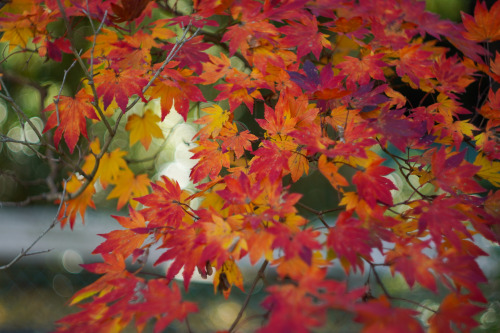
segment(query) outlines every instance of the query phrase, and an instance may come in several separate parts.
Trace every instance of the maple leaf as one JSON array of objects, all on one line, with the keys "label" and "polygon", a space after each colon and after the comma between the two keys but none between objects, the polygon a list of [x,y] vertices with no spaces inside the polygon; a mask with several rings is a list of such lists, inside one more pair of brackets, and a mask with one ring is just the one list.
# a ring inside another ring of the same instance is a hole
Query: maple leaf
[{"label": "maple leaf", "polygon": [[164,138],[163,133],[161,129],[158,124],[160,121],[160,117],[155,114],[152,110],[149,109],[144,112],[143,116],[133,114],[129,116],[125,129],[130,132],[130,146],[134,145],[137,141],[141,141],[141,143],[147,151],[148,149],[153,137],[158,138]]},{"label": "maple leaf", "polygon": [[146,220],[150,221],[149,227],[161,227],[166,225],[169,226],[178,227],[182,222],[183,218],[186,213],[181,204],[185,202],[184,201],[189,195],[189,193],[181,189],[177,182],[162,175],[161,179],[154,183],[151,183],[152,191],[150,194],[139,198],[135,198],[135,200],[148,207],[141,210]]},{"label": "maple leaf", "polygon": [[312,297],[307,294],[307,289],[288,284],[280,286],[277,285],[269,287],[266,291],[270,294],[264,300],[262,304],[263,308],[269,310],[271,314],[267,325],[256,332],[261,333],[284,332],[309,332],[308,328],[321,326],[326,312],[326,306],[314,301]]},{"label": "maple leaf", "polygon": [[[197,102],[206,102],[206,101],[200,89],[192,83],[195,78],[191,78],[193,71],[189,69],[175,70],[173,68],[178,65],[178,62],[171,61],[166,67],[158,78],[154,81],[154,85],[148,89],[147,94],[153,98],[161,98],[161,119],[164,120],[174,105],[176,111],[187,121],[187,115],[189,111],[189,105],[190,101]],[[157,64],[153,67],[157,70],[162,64]]]},{"label": "maple leaf", "polygon": [[218,289],[222,291],[223,294],[226,299],[228,298],[231,291],[232,285],[235,285],[243,291],[244,291],[243,282],[243,277],[241,272],[239,268],[233,260],[227,260],[217,272],[214,276],[213,285],[214,283],[214,291],[215,293]]},{"label": "maple leaf", "polygon": [[326,270],[312,268],[307,270],[303,276],[295,284],[288,284],[274,285],[267,288],[268,295],[262,303],[262,307],[270,311],[267,324],[257,332],[261,333],[284,332],[310,332],[312,328],[322,326],[327,315],[327,310],[332,308],[347,311],[351,311],[353,306],[362,296],[366,292],[365,288],[359,288],[348,291],[346,283],[326,279]]},{"label": "maple leaf", "polygon": [[435,260],[431,258],[422,251],[429,247],[429,241],[413,242],[409,239],[396,242],[394,249],[388,251],[386,255],[385,262],[390,265],[391,271],[393,275],[397,272],[401,273],[410,287],[413,287],[416,281],[417,282],[436,293],[437,293],[437,286],[435,276],[430,272],[437,266]]},{"label": "maple leaf", "polygon": [[264,119],[256,119],[257,123],[264,129],[266,130],[269,136],[275,136],[281,138],[289,133],[294,130],[297,122],[297,119],[291,116],[291,113],[289,105],[289,100],[282,95],[281,95],[274,109],[268,106],[269,105],[264,105],[265,108]]},{"label": "maple leaf", "polygon": [[230,168],[230,158],[229,153],[223,151],[219,143],[208,140],[201,140],[197,142],[198,146],[190,150],[194,153],[191,159],[199,159],[198,163],[191,169],[190,177],[195,184],[199,182],[208,176],[212,180],[216,178],[223,167]]},{"label": "maple leaf", "polygon": [[149,192],[148,187],[150,183],[148,176],[146,174],[134,175],[134,173],[128,169],[120,173],[115,180],[115,186],[111,192],[108,195],[106,199],[118,198],[117,209],[120,210],[127,202],[134,207],[138,204],[134,202],[134,198],[145,195]]},{"label": "maple leaf", "polygon": [[43,14],[43,10],[41,7],[30,4],[29,10],[25,7],[22,14],[15,14],[7,12],[0,17],[0,29],[3,33],[0,41],[9,43],[9,51],[12,51],[15,47],[19,46],[23,49],[25,49],[30,41],[39,33],[39,30],[43,30],[43,24],[36,26],[33,22],[39,20],[42,24],[41,15]]},{"label": "maple leaf", "polygon": [[436,264],[437,268],[435,271],[440,277],[442,282],[451,290],[457,293],[464,288],[468,288],[469,292],[467,295],[471,301],[485,303],[488,301],[479,287],[479,283],[487,283],[488,280],[479,266],[477,262],[477,257],[463,253],[452,248],[437,258],[440,261]]},{"label": "maple leaf", "polygon": [[102,295],[107,293],[113,289],[113,285],[108,283],[117,278],[127,276],[125,261],[121,254],[112,252],[113,253],[103,253],[102,256],[105,262],[101,263],[84,264],[80,265],[85,269],[96,274],[105,274],[94,282],[75,293],[70,300],[70,304],[76,304],[89,297],[98,293]]},{"label": "maple leaf", "polygon": [[[195,36],[194,38],[190,38],[183,44],[181,48],[177,48],[178,52],[175,59],[179,61],[178,67],[181,68],[187,67],[194,70],[199,76],[202,72],[209,60],[214,59],[204,51],[212,46],[211,44],[205,43],[202,42],[203,36]],[[166,51],[167,54],[170,54],[171,50],[177,45],[172,43],[168,43],[161,48]]]},{"label": "maple leaf", "polygon": [[444,148],[443,148],[433,154],[432,159],[432,171],[440,188],[450,193],[457,193],[457,191],[469,194],[483,192],[486,190],[478,184],[472,177],[482,168],[479,166],[471,164],[463,159],[467,151],[466,149],[448,158]]},{"label": "maple leaf", "polygon": [[425,123],[412,121],[412,119],[404,116],[406,110],[401,109],[399,110],[382,110],[380,115],[371,125],[375,130],[383,135],[381,139],[382,144],[385,144],[387,139],[403,153],[413,140],[417,140],[424,136],[425,132]]},{"label": "maple leaf", "polygon": [[[289,24],[280,27],[279,31],[286,36],[281,41],[282,45],[286,47],[297,47],[297,56],[299,59],[311,52],[319,61],[321,50],[324,48],[332,49],[330,43],[325,37],[326,35],[318,31],[318,23],[316,17],[312,16],[302,16],[296,21],[285,21]],[[307,39],[303,37],[307,35]]]},{"label": "maple leaf", "polygon": [[219,139],[223,140],[222,141],[222,145],[221,147],[223,151],[230,149],[234,151],[237,159],[241,157],[244,153],[244,150],[252,151],[252,146],[251,141],[259,140],[257,137],[248,131],[250,130],[238,131],[236,124],[227,122],[221,130]]},{"label": "maple leaf", "polygon": [[173,260],[170,264],[167,271],[166,278],[170,280],[174,279],[177,274],[183,269],[182,276],[184,280],[184,287],[187,292],[195,267],[205,266],[207,262],[200,262],[201,257],[204,247],[199,240],[199,236],[194,227],[188,226],[184,229],[169,230],[164,227],[167,226],[175,226],[170,221],[165,221],[168,223],[157,223],[161,221],[153,221],[155,225],[159,228],[162,226],[168,231],[162,246],[169,249],[160,256],[155,263],[155,265],[171,260]]},{"label": "maple leaf", "polygon": [[[291,259],[298,258],[308,266],[312,266],[313,256],[313,251],[322,248],[317,239],[320,233],[311,229],[306,229],[298,231],[293,231],[294,228],[279,224],[275,224],[267,230],[271,233],[274,234],[275,238],[271,248],[275,249],[279,248],[283,250],[285,259]],[[299,271],[291,276],[296,277]]]},{"label": "maple leaf", "polygon": [[273,257],[273,251],[271,245],[273,244],[275,236],[267,231],[265,230],[256,230],[255,232],[251,232],[249,237],[247,235],[247,242],[249,247],[248,251],[250,262],[254,266],[263,256],[267,261],[272,261]]},{"label": "maple leaf", "polygon": [[385,55],[381,53],[379,54],[371,54],[364,56],[360,59],[348,56],[345,56],[343,61],[335,66],[341,69],[340,75],[346,75],[348,84],[348,88],[352,89],[356,84],[363,85],[367,84],[371,78],[382,81],[386,81],[383,68],[389,65],[381,60]]},{"label": "maple leaf", "polygon": [[332,162],[328,162],[326,155],[321,155],[318,161],[318,168],[321,173],[327,178],[330,183],[337,191],[341,190],[340,186],[349,186],[349,184],[345,178],[338,172],[338,167]]},{"label": "maple leaf", "polygon": [[463,23],[467,31],[463,33],[464,37],[477,42],[491,42],[500,40],[500,23],[498,19],[500,16],[500,4],[496,1],[489,11],[485,3],[480,1],[477,1],[474,12],[474,17],[466,13],[461,12]]},{"label": "maple leaf", "polygon": [[226,110],[223,110],[219,105],[215,104],[210,107],[203,108],[202,111],[209,114],[193,121],[197,124],[204,125],[198,132],[195,136],[200,138],[201,140],[210,138],[216,138],[219,134],[225,123],[232,120],[232,114]]},{"label": "maple leaf", "polygon": [[254,152],[254,157],[250,162],[250,172],[256,174],[258,181],[267,176],[272,182],[281,177],[286,171],[289,171],[289,166],[288,161],[291,155],[290,151],[280,149],[276,143],[267,140],[262,142],[261,147]]},{"label": "maple leaf", "polygon": [[[96,177],[99,177],[100,182],[103,188],[106,189],[109,183],[115,183],[118,176],[125,170],[129,170],[127,163],[123,157],[128,153],[119,149],[121,148],[117,148],[109,153],[104,153],[101,159]],[[94,153],[98,153],[95,150]]]},{"label": "maple leaf", "polygon": [[422,202],[414,209],[414,214],[421,214],[418,221],[419,229],[419,233],[421,233],[425,230],[429,230],[433,241],[438,245],[441,243],[443,236],[447,238],[456,248],[461,249],[461,241],[457,234],[459,232],[472,239],[472,236],[466,228],[462,221],[466,221],[468,217],[454,207],[459,203],[458,199],[452,198],[446,198],[444,194],[435,199],[432,203]]},{"label": "maple leaf", "polygon": [[[147,322],[151,317],[156,319],[153,331],[155,333],[163,332],[174,320],[184,321],[189,313],[197,312],[198,310],[196,303],[183,301],[181,292],[175,283],[171,284],[171,289],[168,285],[168,281],[164,279],[154,279],[147,282],[147,285],[138,292],[142,296],[143,302],[136,302],[129,307],[130,313],[138,313],[135,317],[137,329],[144,328]],[[169,300],[167,303],[165,300]]]},{"label": "maple leaf", "polygon": [[[382,244],[380,238],[376,237],[369,230],[362,227],[363,222],[357,219],[352,217],[353,210],[349,212],[342,212],[338,218],[335,227],[329,229],[327,244],[336,254],[338,258],[345,258],[351,265],[356,273],[357,267],[363,272],[364,270],[364,263],[361,259],[362,257],[371,261],[371,252],[373,248],[382,249]],[[349,271],[348,265],[343,265],[346,273]]]},{"label": "maple leaf", "polygon": [[242,54],[246,54],[246,52],[250,46],[249,43],[256,41],[262,38],[270,40],[273,36],[277,36],[279,33],[277,28],[272,24],[266,20],[261,20],[256,17],[251,17],[249,21],[243,21],[246,18],[242,18],[242,22],[238,24],[228,27],[222,38],[221,42],[229,41],[229,52],[231,56],[235,54],[238,49],[240,49]]},{"label": "maple leaf", "polygon": [[301,149],[297,151],[293,151],[289,158],[288,163],[293,183],[297,181],[301,178],[304,173],[307,175],[309,171],[309,161],[306,154],[307,153],[306,149]]},{"label": "maple leaf", "polygon": [[93,106],[88,102],[94,98],[83,90],[80,90],[74,97],[60,96],[59,101],[56,106],[55,102],[49,105],[43,112],[47,112],[54,111],[49,117],[43,131],[44,133],[57,126],[54,136],[54,143],[57,148],[63,135],[70,152],[72,153],[78,141],[80,134],[87,138],[86,118],[94,119],[98,119]]},{"label": "maple leaf", "polygon": [[[69,218],[70,228],[73,229],[76,218],[77,213],[79,213],[82,219],[83,224],[84,222],[84,218],[87,207],[96,208],[94,202],[92,198],[95,193],[95,188],[93,182],[91,182],[80,195],[72,199],[64,201],[62,208],[59,213],[58,218],[63,229]],[[66,192],[70,194],[75,193],[80,190],[81,186],[83,186],[84,182],[81,178],[74,174],[72,174],[70,179],[66,185]]]},{"label": "maple leaf", "polygon": [[[344,77],[339,75],[335,76],[331,66],[324,66],[320,74],[314,64],[310,61],[306,60],[303,66],[304,75],[298,72],[288,71],[291,79],[309,95],[314,99],[325,100],[337,99],[348,95],[350,92],[344,89],[342,81]],[[324,101],[318,105],[321,110],[326,110],[327,105]]]},{"label": "maple leaf", "polygon": [[479,325],[477,321],[473,317],[480,312],[484,310],[484,308],[470,303],[469,297],[465,295],[461,295],[454,293],[452,293],[447,295],[441,303],[437,312],[429,318],[428,322],[430,326],[428,331],[431,333],[451,333],[455,331],[454,327],[455,327],[462,331],[467,331]]},{"label": "maple leaf", "polygon": [[398,190],[398,188],[394,185],[392,181],[387,178],[382,177],[394,171],[394,169],[379,165],[385,160],[380,159],[375,161],[374,161],[368,166],[364,172],[359,171],[354,175],[352,180],[353,184],[357,186],[358,190],[359,196],[365,200],[372,208],[379,202],[392,206],[393,204],[392,196],[389,190]]},{"label": "maple leaf", "polygon": [[112,69],[104,69],[94,78],[97,89],[97,94],[102,97],[105,110],[114,99],[124,114],[127,110],[127,108],[129,97],[136,95],[140,96],[145,103],[145,100],[142,90],[149,81],[144,77],[144,72],[145,71],[131,68],[127,68],[119,71]]},{"label": "maple leaf", "polygon": [[404,322],[405,332],[423,333],[424,331],[419,322],[415,317],[419,313],[415,310],[393,307],[385,295],[377,299],[368,301],[369,302],[356,304],[355,310],[357,315],[354,321],[361,322],[364,326],[363,332],[369,333],[384,332],[399,332],[401,328],[401,323]]},{"label": "maple leaf", "polygon": [[151,0],[120,0],[121,6],[111,2],[111,7],[113,11],[114,15],[111,16],[112,21],[116,23],[131,22],[144,15],[143,12],[147,7]]},{"label": "maple leaf", "polygon": [[210,54],[208,55],[210,62],[206,61],[202,63],[203,67],[203,72],[200,76],[203,80],[205,84],[211,84],[216,82],[232,70],[230,60],[224,53],[220,52],[220,57],[216,57]]},{"label": "maple leaf", "polygon": [[500,161],[491,161],[487,158],[480,152],[476,157],[476,158],[473,164],[482,168],[475,174],[482,178],[487,180],[496,187],[500,187]]},{"label": "maple leaf", "polygon": [[253,113],[254,103],[254,99],[263,99],[261,92],[257,89],[263,84],[252,79],[252,77],[244,73],[238,72],[233,76],[235,77],[226,78],[226,83],[216,85],[214,88],[222,92],[213,101],[219,101],[228,99],[231,111],[233,111],[243,103],[247,106],[251,113]]},{"label": "maple leaf", "polygon": [[119,253],[125,258],[129,257],[135,250],[141,247],[143,243],[149,236],[149,234],[143,232],[137,233],[134,229],[146,228],[146,224],[145,220],[141,213],[135,210],[131,207],[129,207],[129,213],[130,217],[124,216],[112,216],[127,230],[114,230],[106,234],[100,234],[99,236],[103,237],[107,240],[94,249],[93,254],[101,254],[114,252]]}]

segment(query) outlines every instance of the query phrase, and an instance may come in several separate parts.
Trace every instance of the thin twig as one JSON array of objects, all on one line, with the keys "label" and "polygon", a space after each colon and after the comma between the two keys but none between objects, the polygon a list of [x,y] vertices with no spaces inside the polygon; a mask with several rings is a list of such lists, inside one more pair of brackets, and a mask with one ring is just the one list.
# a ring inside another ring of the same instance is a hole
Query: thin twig
[{"label": "thin twig", "polygon": [[261,266],[255,278],[244,302],[236,318],[232,324],[228,331],[230,333],[234,330],[238,323],[241,319],[245,310],[256,287],[259,280],[263,278],[263,275],[266,268],[269,262],[266,259]]},{"label": "thin twig", "polygon": [[58,106],[62,92],[65,82],[66,79],[69,72],[72,68],[76,64],[77,60],[74,60],[72,64],[70,65],[68,69],[64,70],[64,73],[62,82],[57,96],[54,100],[55,109],[57,122],[57,126],[61,125],[60,124],[60,119],[59,110]]}]

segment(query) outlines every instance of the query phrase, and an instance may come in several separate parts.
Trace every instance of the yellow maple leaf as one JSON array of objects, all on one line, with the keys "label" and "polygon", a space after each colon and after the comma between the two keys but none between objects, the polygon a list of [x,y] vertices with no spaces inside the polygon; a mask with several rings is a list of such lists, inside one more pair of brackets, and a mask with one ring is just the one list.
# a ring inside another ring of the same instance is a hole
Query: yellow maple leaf
[{"label": "yellow maple leaf", "polygon": [[129,170],[127,163],[123,157],[128,153],[117,148],[113,151],[109,153],[104,154],[101,159],[97,176],[98,177],[103,188],[105,189],[109,183],[116,183],[117,174],[118,176],[122,170]]},{"label": "yellow maple leaf", "polygon": [[482,167],[477,173],[478,176],[488,181],[496,187],[500,187],[500,162],[496,161],[491,161],[481,153],[477,155],[477,156],[473,164]]},{"label": "yellow maple leaf", "polygon": [[341,206],[345,205],[347,210],[351,210],[357,207],[358,204],[360,200],[357,193],[355,192],[345,192],[339,204]]},{"label": "yellow maple leaf", "polygon": [[243,277],[241,272],[239,268],[236,263],[232,260],[226,260],[222,266],[216,273],[213,280],[214,286],[214,291],[221,290],[225,298],[227,299],[231,291],[232,285],[235,285],[243,291],[244,291],[243,282]]},{"label": "yellow maple leaf", "polygon": [[118,175],[116,181],[115,186],[106,198],[109,199],[118,198],[117,210],[119,210],[128,202],[134,209],[137,205],[137,201],[133,200],[134,198],[142,196],[147,195],[149,191],[148,188],[150,182],[148,177],[146,174],[134,175],[134,173],[128,169]]},{"label": "yellow maple leaf", "polygon": [[19,20],[21,21],[8,22],[4,22],[0,28],[0,29],[4,31],[2,38],[0,40],[2,42],[9,42],[9,52],[17,46],[19,46],[23,49],[27,47],[28,42],[35,36],[35,31],[32,26],[30,22],[26,20]]},{"label": "yellow maple leaf", "polygon": [[214,138],[219,135],[220,132],[225,123],[230,120],[231,113],[227,110],[223,110],[219,105],[214,104],[214,105],[201,110],[209,114],[195,121],[196,124],[206,125],[200,129],[200,130],[195,136],[199,136],[201,140],[210,137]]},{"label": "yellow maple leaf", "polygon": [[131,146],[139,140],[143,146],[148,149],[152,140],[152,137],[159,138],[164,138],[163,133],[161,129],[158,124],[161,119],[152,110],[147,109],[142,117],[133,113],[128,119],[125,129],[130,132],[130,144]]}]

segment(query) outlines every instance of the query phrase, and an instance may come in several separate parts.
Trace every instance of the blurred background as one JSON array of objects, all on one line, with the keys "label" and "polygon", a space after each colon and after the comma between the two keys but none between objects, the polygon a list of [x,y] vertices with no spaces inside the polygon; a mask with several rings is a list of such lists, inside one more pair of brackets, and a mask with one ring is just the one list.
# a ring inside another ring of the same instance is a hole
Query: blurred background
[{"label": "blurred background", "polygon": [[[115,211],[116,202],[105,200],[110,190],[98,189],[95,201],[99,206],[97,211],[88,209],[84,225],[78,218],[74,230],[56,227],[43,237],[30,252],[43,252],[22,259],[11,267],[0,271],[0,332],[48,332],[54,330],[56,320],[78,309],[68,307],[69,298],[78,290],[95,280],[99,277],[82,270],[80,264],[100,261],[90,253],[104,239],[98,236],[120,227],[110,215],[125,215],[126,211]],[[199,116],[199,110],[209,104],[195,105],[186,124],[174,111],[161,123],[165,139],[155,139],[147,152],[139,143],[128,151],[128,158],[139,161],[132,167],[146,172],[153,180],[163,173],[176,179],[183,188],[190,188],[189,169],[193,163],[189,150],[192,146],[191,139],[198,129],[191,121]],[[43,63],[37,58],[22,53],[1,63],[0,70],[11,94],[41,132],[46,119],[42,111],[60,90],[63,71],[71,65],[69,57],[60,62]],[[49,170],[46,164],[38,158],[36,150],[15,142],[0,142],[0,202],[19,202],[46,191],[46,185],[42,182]],[[36,239],[53,221],[57,211],[56,205],[34,203],[25,206],[5,205],[0,206],[0,266],[5,265]],[[192,332],[210,332],[227,329],[236,316],[247,294],[234,287],[227,302],[221,294],[214,294],[212,283],[198,279],[191,284],[187,299],[199,303],[200,313],[189,317]],[[483,287],[490,302],[486,312],[479,318],[481,325],[476,332],[500,332],[500,249],[484,240],[477,240],[491,255],[479,262],[491,282]],[[304,193],[303,203],[320,210],[336,204],[337,196],[319,173],[314,172],[293,185],[293,191]],[[0,99],[0,133],[21,141],[36,143],[38,139],[31,128],[20,126],[19,117]],[[388,272],[382,272],[383,279],[392,294],[417,300],[432,308],[436,306],[438,296],[417,287],[410,291],[400,275],[392,278]],[[253,332],[264,320],[263,311],[259,306],[263,299],[263,283],[259,282],[239,328],[239,332]],[[472,12],[474,2],[467,0],[427,0],[427,8],[449,19],[460,20],[460,10]],[[317,332],[356,332],[357,328],[348,314],[331,312],[328,324]],[[68,75],[62,94],[71,95],[77,88],[82,74],[76,67]],[[249,263],[244,266],[245,286],[247,291],[259,264],[252,268]],[[139,102],[130,114],[141,113],[148,108],[158,112],[158,105],[153,101],[145,105]],[[111,148],[125,148],[128,144],[128,137],[117,137]],[[352,287],[363,285],[367,280],[367,274],[352,277]],[[343,278],[345,273],[335,268],[329,273],[336,278]],[[185,331],[185,326],[175,324],[168,332]],[[163,273],[166,267],[149,267],[150,272]],[[88,135],[97,134],[104,129],[94,125]],[[266,279],[271,282],[275,277],[271,269],[267,269]],[[257,117],[263,118],[263,109],[256,108]],[[423,323],[430,314],[424,312],[421,318]],[[243,112],[236,114],[236,118],[245,116]],[[204,92],[209,101],[211,92]],[[85,27],[81,27],[81,33],[85,35]]]}]

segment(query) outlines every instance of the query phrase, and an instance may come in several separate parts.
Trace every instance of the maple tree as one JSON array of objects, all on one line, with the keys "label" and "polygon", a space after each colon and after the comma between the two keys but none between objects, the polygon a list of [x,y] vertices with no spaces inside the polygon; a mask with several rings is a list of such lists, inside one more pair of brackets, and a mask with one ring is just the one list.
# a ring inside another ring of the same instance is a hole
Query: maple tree
[{"label": "maple tree", "polygon": [[[478,325],[476,315],[487,309],[487,299],[480,288],[488,280],[475,259],[488,254],[474,242],[480,236],[496,244],[500,241],[500,91],[500,54],[491,52],[490,45],[500,39],[500,1],[489,8],[479,0],[472,15],[462,13],[463,24],[444,20],[425,10],[425,2],[410,0],[339,0],[193,1],[188,10],[162,1],[132,0],[12,0],[0,10],[4,63],[22,54],[45,63],[66,61],[70,64],[62,75],[62,84],[39,116],[44,120],[43,129],[38,128],[9,91],[17,78],[6,69],[0,78],[0,94],[22,125],[35,131],[37,143],[1,135],[3,143],[22,143],[49,164],[48,192],[25,199],[23,203],[46,200],[60,204],[56,221],[73,228],[79,214],[83,220],[98,191],[107,190],[107,200],[117,199],[117,210],[129,204],[128,215],[114,217],[122,228],[100,236],[105,239],[94,251],[104,261],[83,266],[102,277],[76,293],[70,302],[81,310],[58,321],[59,332],[94,332],[119,331],[132,324],[141,332],[151,320],[157,333],[176,320],[183,322],[199,307],[186,299],[173,279],[182,274],[184,291],[189,291],[193,273],[213,279],[214,290],[228,297],[234,287],[244,290],[241,260],[247,257],[257,272],[241,310],[226,332],[235,332],[243,326],[242,315],[254,288],[268,269],[277,272],[277,283],[267,286],[260,332],[309,331],[326,323],[328,310],[348,312],[363,332],[399,332],[403,324],[407,332],[468,332]],[[153,171],[134,167],[133,150],[140,144],[146,152],[173,133],[162,130],[163,123],[176,116],[199,126],[189,150],[191,186],[182,186],[167,175],[153,178]],[[394,296],[384,285],[379,272],[385,269],[404,278],[410,288],[421,287],[438,294],[438,287],[447,290],[435,310],[414,300]],[[327,209],[309,206],[294,186],[316,171],[331,188]],[[170,263],[163,277],[145,274],[149,253],[159,253],[154,265]],[[461,96],[474,84],[479,93],[475,106],[464,106]],[[63,91],[69,74],[78,69],[81,74],[73,92]],[[349,277],[358,272],[369,272],[365,285],[351,287]],[[340,266],[347,278],[335,281],[328,271]],[[423,310],[433,312],[427,321],[419,320]],[[113,144],[125,135],[121,147]],[[76,33],[83,26],[87,34]]]}]

